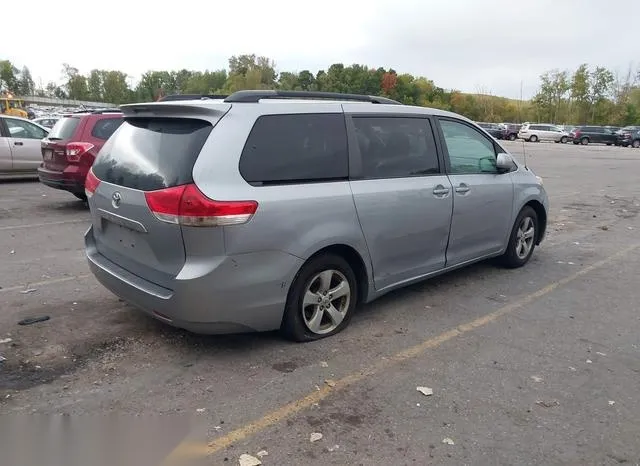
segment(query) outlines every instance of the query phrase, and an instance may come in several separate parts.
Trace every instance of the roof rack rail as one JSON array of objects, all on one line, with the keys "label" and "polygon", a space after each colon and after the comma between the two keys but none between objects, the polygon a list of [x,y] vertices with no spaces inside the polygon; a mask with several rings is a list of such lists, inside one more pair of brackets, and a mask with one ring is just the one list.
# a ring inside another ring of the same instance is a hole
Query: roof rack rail
[{"label": "roof rack rail", "polygon": [[195,100],[218,99],[224,99],[228,97],[228,95],[204,94],[173,94],[175,95],[170,95],[162,97],[163,98],[158,99],[159,102],[168,101]]},{"label": "roof rack rail", "polygon": [[378,104],[395,104],[399,106],[400,102],[385,97],[375,96],[330,92],[304,91],[266,90],[242,90],[234,93],[224,99],[225,102],[232,103],[254,103],[258,102],[262,99],[316,99],[341,100],[367,102]]}]

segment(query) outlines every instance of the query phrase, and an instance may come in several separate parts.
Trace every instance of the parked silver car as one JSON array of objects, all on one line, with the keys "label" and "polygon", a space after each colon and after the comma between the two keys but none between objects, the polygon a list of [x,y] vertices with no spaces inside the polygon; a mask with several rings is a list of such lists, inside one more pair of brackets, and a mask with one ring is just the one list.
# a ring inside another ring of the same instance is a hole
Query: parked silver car
[{"label": "parked silver car", "polygon": [[48,134],[49,130],[42,126],[22,118],[4,115],[0,115],[0,178],[6,178],[30,176],[37,176],[37,168],[42,162],[41,145],[40,141]]},{"label": "parked silver car", "polygon": [[290,338],[301,341],[332,335],[346,327],[357,304],[368,302],[394,289],[479,261],[499,256],[508,267],[524,266],[546,232],[548,201],[542,182],[530,169],[517,163],[491,136],[463,116],[434,109],[400,105],[385,98],[335,94],[274,91],[240,91],[224,99],[161,102],[123,106],[125,121],[101,150],[85,182],[93,224],[84,237],[90,268],[100,282],[121,298],[169,324],[200,333],[281,330]]}]

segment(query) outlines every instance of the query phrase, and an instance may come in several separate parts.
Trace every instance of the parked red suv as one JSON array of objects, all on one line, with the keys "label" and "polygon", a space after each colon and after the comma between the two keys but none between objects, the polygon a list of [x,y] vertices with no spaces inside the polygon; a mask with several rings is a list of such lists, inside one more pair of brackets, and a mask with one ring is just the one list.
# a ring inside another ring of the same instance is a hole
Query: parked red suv
[{"label": "parked red suv", "polygon": [[84,188],[86,176],[97,154],[107,140],[123,122],[122,114],[119,110],[108,109],[79,113],[67,114],[56,123],[46,138],[42,140],[41,146],[43,161],[38,170],[39,179],[44,184],[53,188],[65,190],[70,192],[80,199],[86,200]]}]

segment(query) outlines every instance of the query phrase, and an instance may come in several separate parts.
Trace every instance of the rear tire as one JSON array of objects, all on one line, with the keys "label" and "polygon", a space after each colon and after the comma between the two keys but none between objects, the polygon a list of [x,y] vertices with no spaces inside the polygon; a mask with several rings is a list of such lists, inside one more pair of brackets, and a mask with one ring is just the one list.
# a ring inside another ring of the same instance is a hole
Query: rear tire
[{"label": "rear tire", "polygon": [[81,200],[85,202],[87,201],[87,197],[86,194],[82,193],[73,193],[75,197],[76,197]]},{"label": "rear tire", "polygon": [[508,136],[509,141],[515,141],[517,137],[517,135],[513,133]]},{"label": "rear tire", "polygon": [[313,341],[333,335],[343,330],[349,323],[357,304],[358,290],[358,285],[355,273],[346,260],[339,256],[332,254],[323,254],[312,258],[303,265],[293,282],[289,293],[281,326],[281,333],[287,338],[298,342]]},{"label": "rear tire", "polygon": [[538,142],[539,139],[538,138],[536,135],[532,135],[529,139],[530,142]]},{"label": "rear tire", "polygon": [[528,262],[536,246],[536,242],[538,234],[538,218],[534,209],[529,206],[525,206],[520,212],[514,223],[507,247],[506,251],[500,259],[502,265],[508,268],[516,268],[521,267]]},{"label": "rear tire", "polygon": [[580,143],[585,146],[589,144],[589,139],[586,137],[584,137],[580,139]]},{"label": "rear tire", "polygon": [[568,141],[568,137],[564,136],[560,139],[560,141],[562,144],[566,144]]},{"label": "rear tire", "polygon": [[632,147],[635,148],[640,148],[640,139],[635,139],[631,144]]}]

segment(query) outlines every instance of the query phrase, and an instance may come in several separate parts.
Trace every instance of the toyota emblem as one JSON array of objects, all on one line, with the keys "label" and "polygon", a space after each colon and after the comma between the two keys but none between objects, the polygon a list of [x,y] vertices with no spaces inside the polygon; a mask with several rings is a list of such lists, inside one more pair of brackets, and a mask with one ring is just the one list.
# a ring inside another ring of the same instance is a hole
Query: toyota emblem
[{"label": "toyota emblem", "polygon": [[114,208],[119,208],[122,198],[120,193],[116,191],[116,192],[113,193],[112,198],[112,204]]}]

